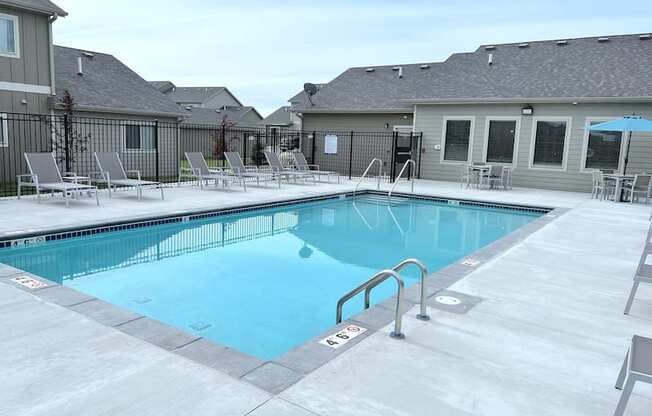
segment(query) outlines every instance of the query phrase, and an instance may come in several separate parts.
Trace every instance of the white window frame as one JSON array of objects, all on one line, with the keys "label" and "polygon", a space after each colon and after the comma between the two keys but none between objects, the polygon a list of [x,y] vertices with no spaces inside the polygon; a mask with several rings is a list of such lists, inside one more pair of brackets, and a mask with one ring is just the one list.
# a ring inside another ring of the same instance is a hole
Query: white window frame
[{"label": "white window frame", "polygon": [[[455,165],[464,164],[468,164],[472,163],[473,146],[475,129],[475,116],[443,116],[442,132],[440,156],[440,164],[451,164]],[[470,121],[469,141],[468,150],[467,161],[462,161],[446,160],[445,157],[446,142],[447,122],[450,121],[455,121],[460,120]]]},{"label": "white window frame", "polygon": [[11,20],[14,24],[14,31],[15,49],[15,53],[6,53],[0,52],[0,57],[5,57],[19,59],[20,57],[20,39],[19,20],[18,16],[0,13],[0,19]]},{"label": "white window frame", "polygon": [[[532,122],[532,128],[529,157],[529,169],[533,170],[556,171],[566,171],[567,167],[569,147],[569,143],[572,130],[572,117],[556,116],[549,116],[547,117],[533,117]],[[540,121],[549,121],[566,122],[566,129],[564,139],[564,149],[562,157],[562,162],[561,166],[556,166],[534,165],[534,157],[536,141],[536,133],[539,120]]]},{"label": "white window frame", "polygon": [[[589,129],[591,122],[604,122],[616,119],[619,117],[597,117],[591,116],[585,118],[585,129],[583,138],[582,157],[581,167],[580,172],[585,173],[592,173],[595,168],[587,168],[586,164],[588,153],[589,134],[590,134]],[[619,161],[617,171],[622,172],[624,168],[624,164],[626,147],[626,138],[624,133],[621,133],[621,142],[619,156]]]},{"label": "white window frame", "polygon": [[517,166],[518,156],[518,149],[520,133],[521,119],[523,117],[517,116],[487,116],[485,122],[484,142],[483,151],[483,156],[481,160],[488,164],[487,159],[488,147],[489,133],[490,121],[515,121],[514,150],[513,148],[512,163],[504,162],[490,162],[502,165],[508,165],[514,168]]},{"label": "white window frame", "polygon": [[141,122],[135,121],[128,121],[124,122],[123,121],[122,130],[123,139],[122,137],[123,151],[129,153],[154,153],[157,151],[156,147],[149,149],[142,149],[142,129],[141,132],[141,148],[135,149],[127,148],[127,131],[126,126],[131,125],[138,125],[141,129],[144,127],[149,127],[156,130],[156,126],[154,122],[145,121]]},{"label": "white window frame", "polygon": [[0,125],[1,129],[0,142],[0,147],[5,147],[5,148],[9,146],[8,133],[8,115],[5,113],[0,113]]}]

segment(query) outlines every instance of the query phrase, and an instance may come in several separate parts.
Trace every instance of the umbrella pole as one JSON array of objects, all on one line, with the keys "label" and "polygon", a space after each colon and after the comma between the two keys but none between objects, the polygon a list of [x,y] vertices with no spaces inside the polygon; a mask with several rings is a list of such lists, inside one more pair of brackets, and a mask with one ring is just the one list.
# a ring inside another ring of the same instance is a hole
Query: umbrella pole
[{"label": "umbrella pole", "polygon": [[627,146],[624,164],[624,170],[623,174],[626,175],[628,162],[630,150],[631,136],[631,131],[628,131],[627,140]]}]

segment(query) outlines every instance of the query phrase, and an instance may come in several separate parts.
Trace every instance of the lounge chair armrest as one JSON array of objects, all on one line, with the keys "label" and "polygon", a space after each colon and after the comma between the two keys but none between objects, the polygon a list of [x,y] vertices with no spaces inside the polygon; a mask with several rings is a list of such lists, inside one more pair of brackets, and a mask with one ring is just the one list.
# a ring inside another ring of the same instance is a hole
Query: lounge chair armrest
[{"label": "lounge chair armrest", "polygon": [[[91,179],[98,180],[105,180],[107,176],[102,172],[97,171],[95,172],[91,172],[89,173],[89,177],[91,177]],[[105,173],[108,175],[108,172]]]},{"label": "lounge chair armrest", "polygon": [[141,180],[141,174],[139,170],[125,170],[125,174],[126,173],[128,177],[130,175],[128,174],[133,174],[135,173],[138,180]]},{"label": "lounge chair armrest", "polygon": [[318,170],[316,171],[320,170],[319,165],[317,164],[307,164],[308,168],[314,170]]},{"label": "lounge chair armrest", "polygon": [[67,176],[72,177],[77,177],[77,176],[76,172],[72,171],[64,171],[66,172],[62,172],[62,176],[65,177]]},{"label": "lounge chair armrest", "polygon": [[209,167],[209,172],[217,174],[222,174],[225,172],[226,168],[220,167],[214,167],[216,168],[211,167],[210,169]]},{"label": "lounge chair armrest", "polygon": [[[38,181],[37,175],[33,174],[20,174],[22,175],[17,175],[17,181],[24,184],[33,183],[37,183]],[[28,181],[23,181],[26,180]]]}]

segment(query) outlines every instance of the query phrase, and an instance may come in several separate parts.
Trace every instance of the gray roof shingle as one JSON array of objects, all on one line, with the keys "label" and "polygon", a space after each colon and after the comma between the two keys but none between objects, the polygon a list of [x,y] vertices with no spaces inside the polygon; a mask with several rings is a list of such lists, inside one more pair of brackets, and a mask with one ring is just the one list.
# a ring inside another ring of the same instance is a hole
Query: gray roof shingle
[{"label": "gray roof shingle", "polygon": [[60,16],[67,16],[67,12],[62,9],[52,2],[48,0],[0,0],[0,4],[27,10],[48,14],[56,14]]},{"label": "gray roof shingle", "polygon": [[167,93],[171,100],[178,103],[202,103],[211,97],[225,90],[225,87],[176,87],[174,90]]},{"label": "gray roof shingle", "polygon": [[[652,78],[648,74],[652,65],[652,39],[642,39],[637,35],[608,36],[607,42],[601,37],[568,39],[566,44],[558,45],[556,41],[541,41],[495,45],[488,49],[483,45],[473,52],[453,54],[444,62],[421,64],[400,65],[402,73],[400,79],[394,65],[373,67],[373,72],[368,72],[366,68],[351,68],[321,88],[313,98],[314,106],[305,101],[294,105],[300,111],[403,111],[419,102],[497,102],[513,100],[538,101],[560,101],[572,99],[599,100],[622,99],[652,99]],[[492,54],[493,64],[488,65],[489,55]]]},{"label": "gray roof shingle", "polygon": [[[184,110],[174,103],[168,97],[157,90],[137,74],[112,55],[94,52],[90,52],[92,57],[83,55],[86,51],[54,45],[54,55],[56,88],[59,95],[67,88],[76,101],[79,109],[104,112],[125,113],[135,113],[151,115],[174,116],[183,116]],[[81,55],[83,64],[83,75],[78,75],[77,60]]]},{"label": "gray roof shingle", "polygon": [[295,124],[291,118],[291,106],[282,106],[266,117],[262,120],[257,123],[261,125],[280,126],[287,126]]},{"label": "gray roof shingle", "polygon": [[171,81],[148,81],[152,86],[158,90],[163,93],[166,93],[172,89],[176,87],[175,86]]},{"label": "gray roof shingle", "polygon": [[186,117],[181,124],[221,125],[226,115],[227,122],[240,124],[244,115],[251,111],[257,111],[252,107],[249,106],[237,107],[230,106],[222,109],[212,109],[200,107],[192,107],[184,110]]}]

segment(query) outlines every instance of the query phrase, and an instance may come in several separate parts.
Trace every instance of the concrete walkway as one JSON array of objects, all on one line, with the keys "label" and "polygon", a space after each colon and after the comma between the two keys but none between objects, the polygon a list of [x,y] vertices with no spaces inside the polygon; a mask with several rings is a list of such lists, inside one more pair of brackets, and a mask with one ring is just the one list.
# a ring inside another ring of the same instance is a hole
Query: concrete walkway
[{"label": "concrete walkway", "polygon": [[[431,321],[422,322],[412,318],[416,311],[407,312],[404,323],[405,341],[392,340],[384,333],[374,334],[275,397],[223,373],[192,362],[0,282],[0,414],[43,415],[291,415],[611,415],[619,395],[612,387],[632,333],[652,336],[652,288],[642,287],[630,317],[621,314],[636,264],[644,245],[650,207],[589,200],[586,194],[518,189],[509,192],[460,189],[458,184],[419,181],[415,192],[450,197],[573,208],[501,256],[485,264],[450,289],[483,299],[466,314],[455,314],[430,307]],[[281,192],[262,189],[249,192],[198,191],[190,187],[169,191],[166,201],[113,199],[100,209],[81,203],[68,210],[51,200],[39,206],[33,201],[1,201],[6,214],[0,222],[0,233],[11,233],[26,229],[46,229],[54,222],[61,227],[76,221],[107,221],[126,216],[233,205],[258,199],[270,200],[352,189],[352,182],[340,185],[288,186]],[[652,412],[652,389],[636,388],[627,415],[645,415]]]}]

